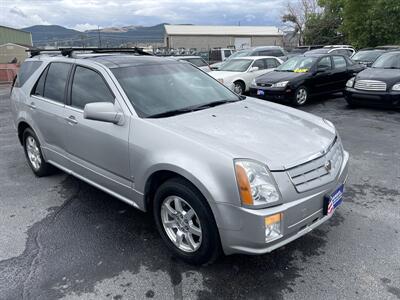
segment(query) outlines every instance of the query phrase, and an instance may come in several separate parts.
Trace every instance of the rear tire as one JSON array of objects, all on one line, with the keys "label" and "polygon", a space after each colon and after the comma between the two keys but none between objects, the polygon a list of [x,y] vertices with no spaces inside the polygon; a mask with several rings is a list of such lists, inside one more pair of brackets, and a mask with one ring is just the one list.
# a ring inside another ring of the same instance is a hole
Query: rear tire
[{"label": "rear tire", "polygon": [[41,177],[45,176],[50,174],[53,169],[51,165],[45,162],[42,152],[39,140],[33,130],[27,127],[23,133],[23,144],[25,155],[29,165],[36,176]]},{"label": "rear tire", "polygon": [[168,249],[177,257],[189,264],[200,265],[211,263],[217,259],[220,253],[220,240],[218,231],[213,214],[205,199],[202,195],[194,186],[184,179],[178,178],[172,178],[163,183],[156,192],[153,203],[153,212],[156,225],[159,232]]}]

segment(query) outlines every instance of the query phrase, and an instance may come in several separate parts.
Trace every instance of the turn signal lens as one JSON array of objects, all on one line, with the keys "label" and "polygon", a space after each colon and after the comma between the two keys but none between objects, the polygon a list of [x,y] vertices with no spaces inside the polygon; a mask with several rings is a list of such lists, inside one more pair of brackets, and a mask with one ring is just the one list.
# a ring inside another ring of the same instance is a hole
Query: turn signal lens
[{"label": "turn signal lens", "polygon": [[238,184],[240,194],[242,201],[243,204],[249,205],[253,205],[253,199],[252,197],[250,184],[245,170],[241,165],[237,164],[235,166],[236,176]]},{"label": "turn signal lens", "polygon": [[265,242],[267,242],[267,243],[280,238],[282,237],[281,226],[281,219],[282,215],[283,214],[279,213],[277,214],[265,217]]},{"label": "turn signal lens", "polygon": [[277,223],[281,221],[281,213],[279,213],[277,214],[265,217],[265,225],[268,226],[266,225],[271,225]]}]

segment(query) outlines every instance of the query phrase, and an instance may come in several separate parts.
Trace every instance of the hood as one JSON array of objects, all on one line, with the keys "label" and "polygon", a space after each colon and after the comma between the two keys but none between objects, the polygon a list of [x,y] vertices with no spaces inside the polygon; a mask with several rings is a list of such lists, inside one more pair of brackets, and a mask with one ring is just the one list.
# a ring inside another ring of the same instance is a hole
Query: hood
[{"label": "hood", "polygon": [[243,72],[239,72],[221,71],[212,71],[208,73],[210,75],[216,79],[225,79],[231,77],[233,77],[237,75],[242,73]]},{"label": "hood", "polygon": [[306,76],[308,76],[308,72],[306,73],[287,72],[273,71],[257,77],[256,82],[259,83],[276,83],[282,81],[290,81],[294,79],[298,79],[303,78]]},{"label": "hood", "polygon": [[219,152],[225,153],[233,158],[250,158],[265,163],[272,170],[283,170],[289,167],[309,160],[311,156],[318,154],[327,149],[333,141],[336,135],[335,129],[328,125],[320,118],[292,108],[248,97],[244,100],[190,113],[159,119],[151,119],[150,123],[155,121],[161,127],[205,145]]},{"label": "hood", "polygon": [[364,70],[357,74],[356,79],[357,80],[378,80],[386,82],[388,86],[390,86],[396,83],[400,82],[400,69],[390,69],[372,68],[368,68]]}]

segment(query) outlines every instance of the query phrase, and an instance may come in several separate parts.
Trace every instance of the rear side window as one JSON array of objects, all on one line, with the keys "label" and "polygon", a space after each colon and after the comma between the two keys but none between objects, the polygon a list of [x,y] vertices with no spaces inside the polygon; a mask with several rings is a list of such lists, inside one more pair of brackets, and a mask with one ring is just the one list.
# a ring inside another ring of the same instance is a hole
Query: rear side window
[{"label": "rear side window", "polygon": [[268,50],[263,50],[259,52],[260,54],[258,55],[263,56],[270,56],[279,57],[284,56],[284,53],[281,51],[277,49],[272,49]]},{"label": "rear side window", "polygon": [[[44,85],[44,90],[43,97],[53,100],[57,102],[64,103],[65,89],[69,73],[71,68],[71,64],[61,63],[51,63],[49,67]],[[38,84],[39,86],[39,81]]]},{"label": "rear side window", "polygon": [[14,87],[22,87],[24,84],[37,69],[41,66],[42,62],[40,61],[25,61],[21,66],[14,84]]},{"label": "rear side window", "polygon": [[101,75],[94,71],[90,69],[83,67],[77,66],[75,72],[73,79],[72,87],[71,100],[71,106],[83,109],[86,104],[96,102],[109,102],[114,103],[114,97]]},{"label": "rear side window", "polygon": [[333,56],[334,65],[335,69],[342,69],[347,67],[346,60],[345,61],[344,57],[340,56]]},{"label": "rear side window", "polygon": [[224,50],[224,54],[225,58],[229,57],[232,53],[231,50]]}]

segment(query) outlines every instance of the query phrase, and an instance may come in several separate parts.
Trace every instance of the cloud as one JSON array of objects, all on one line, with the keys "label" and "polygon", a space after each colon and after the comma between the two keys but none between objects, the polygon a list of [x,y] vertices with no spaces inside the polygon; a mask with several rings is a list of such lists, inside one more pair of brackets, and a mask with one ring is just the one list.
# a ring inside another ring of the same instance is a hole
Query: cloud
[{"label": "cloud", "polygon": [[71,29],[74,29],[80,31],[84,31],[93,29],[97,29],[98,27],[97,25],[89,24],[90,23],[87,23],[83,24],[77,24]]},{"label": "cloud", "polygon": [[54,0],[42,1],[22,0],[2,0],[2,21],[5,25],[19,28],[39,24],[56,24],[80,30],[92,29],[98,26],[103,27],[134,25],[153,25],[161,23],[190,24],[231,25],[241,23],[241,25],[280,25],[280,16],[283,8],[288,0],[184,0],[136,0],[128,1],[106,0]]}]

